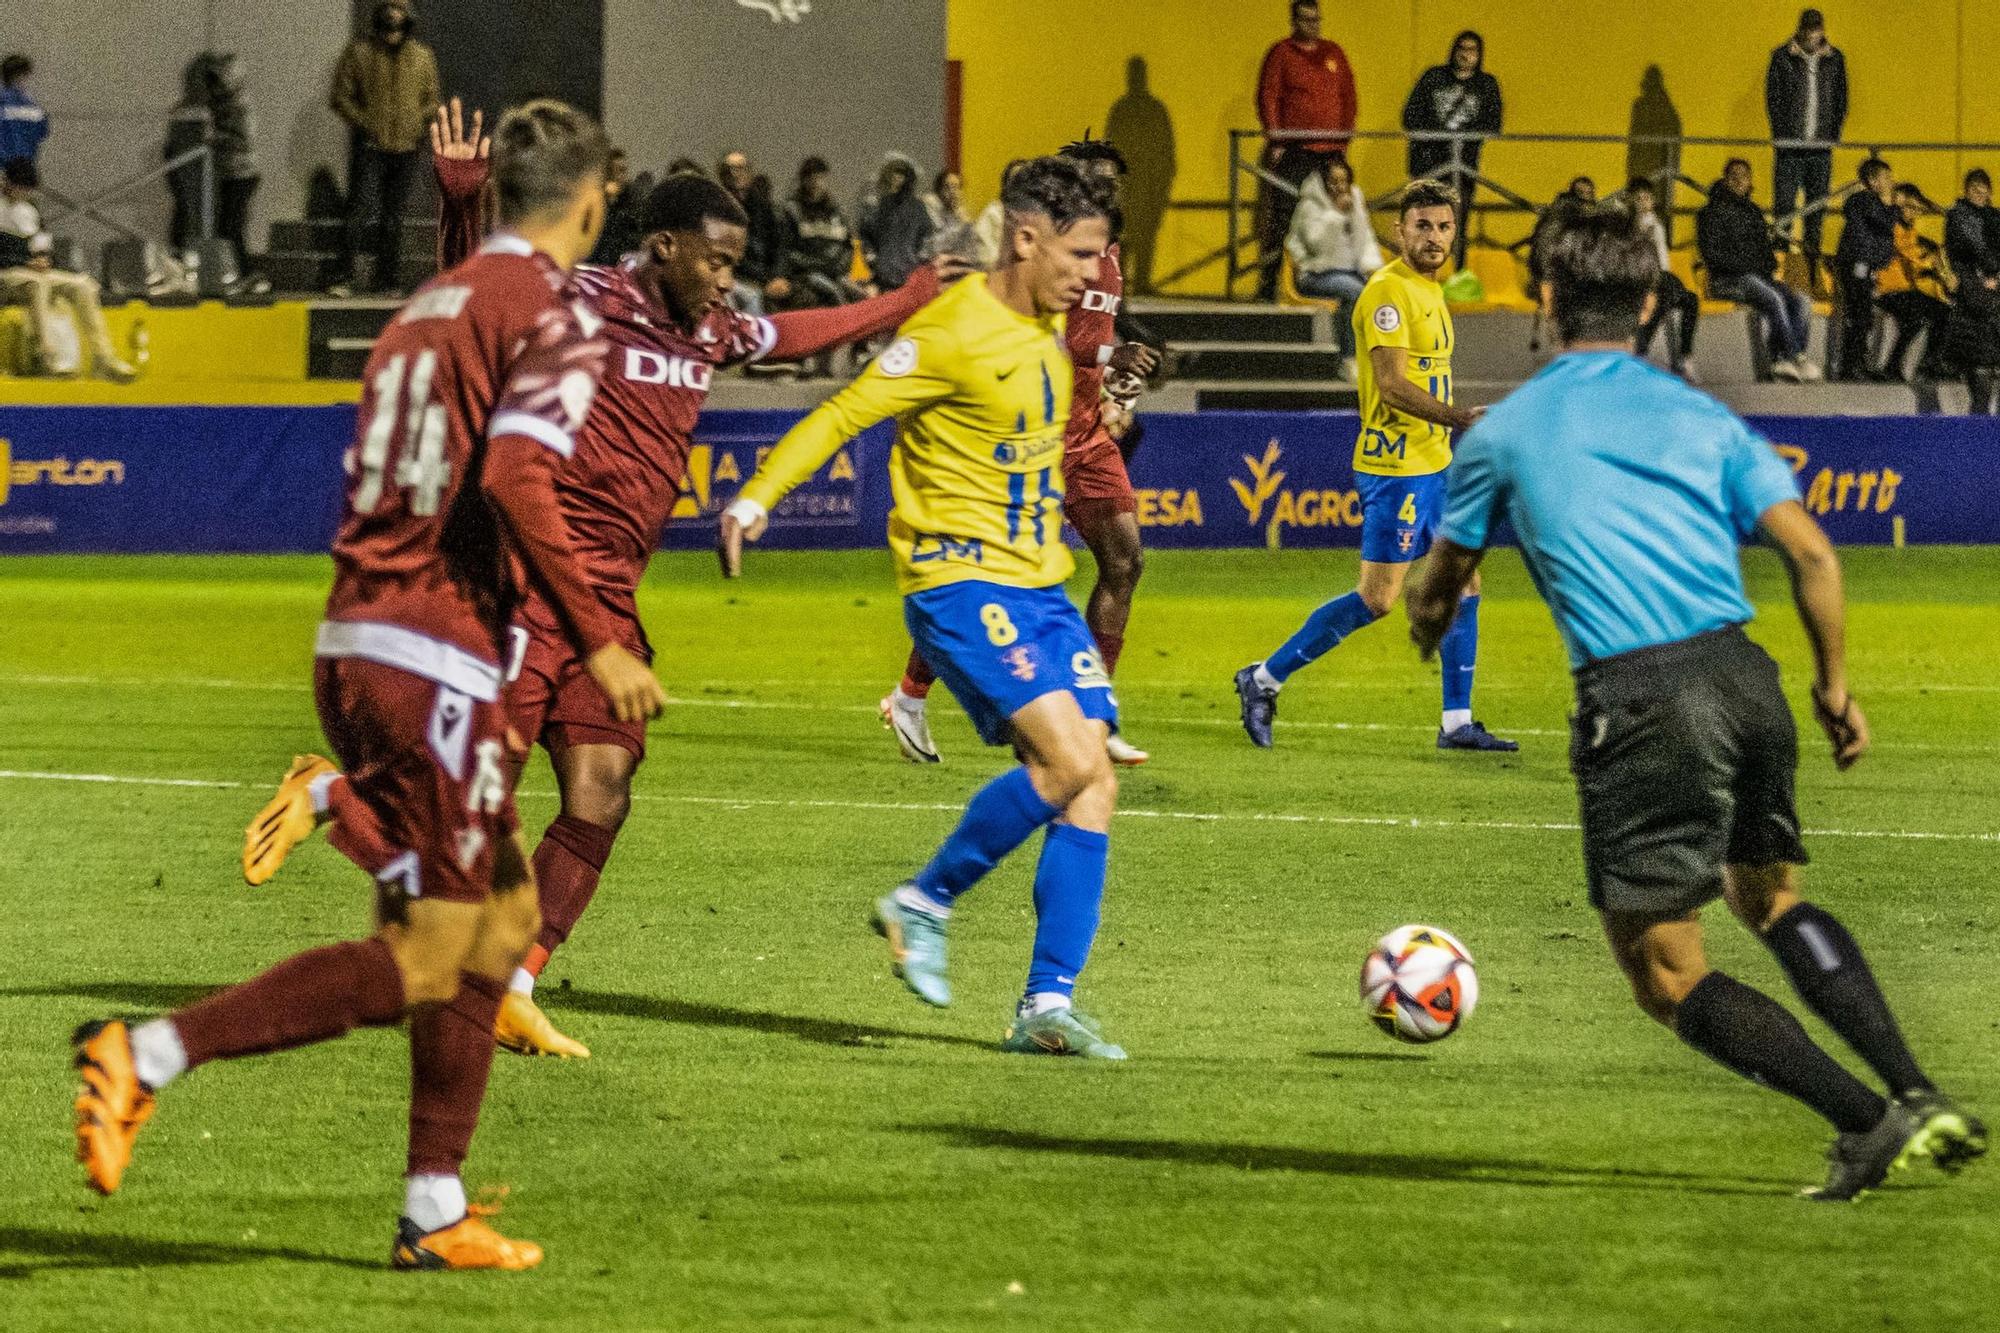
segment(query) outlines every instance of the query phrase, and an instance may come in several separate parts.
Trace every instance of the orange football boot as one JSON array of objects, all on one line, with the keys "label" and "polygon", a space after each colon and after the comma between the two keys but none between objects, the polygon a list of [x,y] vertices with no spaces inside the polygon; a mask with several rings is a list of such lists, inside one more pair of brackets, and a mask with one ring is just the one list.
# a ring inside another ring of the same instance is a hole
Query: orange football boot
[{"label": "orange football boot", "polygon": [[562,1059],[589,1059],[591,1053],[586,1046],[560,1032],[529,994],[509,990],[496,1016],[495,1040],[500,1047],[514,1053],[533,1056],[549,1056]]},{"label": "orange football boot", "polygon": [[265,884],[275,875],[292,849],[311,835],[319,822],[311,805],[310,784],[320,775],[338,772],[330,761],[317,755],[295,756],[275,795],[246,828],[241,866],[246,883],[256,887]]},{"label": "orange football boot", "polygon": [[451,1226],[424,1234],[407,1218],[399,1219],[399,1235],[392,1251],[392,1267],[399,1270],[431,1271],[494,1269],[506,1271],[520,1271],[539,1266],[544,1256],[543,1248],[533,1242],[513,1240],[498,1233],[485,1219],[498,1214],[498,1204],[473,1203],[465,1217]]},{"label": "orange football boot", "polygon": [[134,1140],[155,1109],[155,1097],[137,1077],[131,1053],[128,1027],[123,1021],[89,1022],[77,1029],[71,1040],[76,1049],[74,1064],[82,1072],[82,1086],[75,1101],[77,1157],[87,1167],[90,1186],[107,1196],[117,1191],[129,1161]]}]

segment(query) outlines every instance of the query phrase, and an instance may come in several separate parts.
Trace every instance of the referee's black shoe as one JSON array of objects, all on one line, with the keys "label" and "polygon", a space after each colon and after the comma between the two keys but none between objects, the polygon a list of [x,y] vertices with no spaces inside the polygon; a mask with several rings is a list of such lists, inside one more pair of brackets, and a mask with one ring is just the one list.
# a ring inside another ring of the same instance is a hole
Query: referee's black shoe
[{"label": "referee's black shoe", "polygon": [[1882,1183],[1892,1170],[1900,1168],[1925,1151],[1921,1122],[1902,1104],[1891,1100],[1881,1121],[1869,1131],[1840,1133],[1828,1151],[1829,1173],[1825,1184],[1802,1191],[1804,1198],[1822,1202],[1851,1202]]}]

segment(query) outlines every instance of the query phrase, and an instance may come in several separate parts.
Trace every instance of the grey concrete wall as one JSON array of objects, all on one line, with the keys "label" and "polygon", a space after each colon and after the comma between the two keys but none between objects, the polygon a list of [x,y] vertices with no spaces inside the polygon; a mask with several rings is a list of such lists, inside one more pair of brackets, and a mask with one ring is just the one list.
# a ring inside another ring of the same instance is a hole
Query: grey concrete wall
[{"label": "grey concrete wall", "polygon": [[832,163],[842,203],[851,203],[887,151],[908,152],[927,175],[940,165],[943,147],[946,0],[696,0],[605,0],[605,112],[613,137],[630,151],[636,169],[657,170],[679,155],[711,165],[722,152],[741,147],[771,177],[780,197],[789,193],[799,159],[816,153]]},{"label": "grey concrete wall", "polygon": [[[41,159],[46,182],[72,195],[83,195],[159,163],[167,113],[179,97],[182,67],[207,45],[239,53],[246,61],[263,179],[253,216],[252,245],[260,248],[265,222],[300,215],[312,168],[324,162],[345,174],[346,139],[324,103],[332,68],[349,32],[348,6],[333,0],[8,0],[0,6],[0,50],[26,50],[39,66],[31,89],[52,115],[54,129]],[[128,223],[164,237],[169,204],[164,184],[155,184],[133,200],[106,210]],[[92,229],[75,228],[80,237],[101,236]]]}]

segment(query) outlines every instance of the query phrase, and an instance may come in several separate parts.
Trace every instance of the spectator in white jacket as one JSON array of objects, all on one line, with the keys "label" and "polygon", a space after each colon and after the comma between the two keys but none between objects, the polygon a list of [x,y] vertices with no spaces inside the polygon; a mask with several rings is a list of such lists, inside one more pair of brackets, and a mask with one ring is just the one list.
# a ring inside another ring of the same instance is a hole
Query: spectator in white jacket
[{"label": "spectator in white jacket", "polygon": [[1368,277],[1385,264],[1368,213],[1366,201],[1345,160],[1336,158],[1304,182],[1285,244],[1294,267],[1296,286],[1301,294],[1340,303],[1334,323],[1344,365],[1354,356],[1354,334],[1348,316]]}]

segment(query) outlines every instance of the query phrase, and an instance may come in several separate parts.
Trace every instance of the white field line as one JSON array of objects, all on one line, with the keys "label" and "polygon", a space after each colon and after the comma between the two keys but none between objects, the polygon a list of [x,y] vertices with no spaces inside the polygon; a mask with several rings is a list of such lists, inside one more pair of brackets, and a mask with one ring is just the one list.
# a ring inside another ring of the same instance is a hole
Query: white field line
[{"label": "white field line", "polygon": [[[1398,829],[1427,831],[1578,832],[1578,824],[1558,821],[1456,820],[1421,817],[1252,812],[1198,812],[1128,808],[1117,811],[1119,818],[1219,824],[1228,823]],[[634,793],[635,801],[729,809],[773,809],[940,814],[961,812],[963,803],[764,798],[707,795]],[[236,790],[265,785],[245,782],[0,769],[0,780]],[[1807,836],[1871,840],[2000,843],[2000,832],[1942,832],[1913,830],[1806,829]],[[553,791],[526,788],[519,794],[532,797],[555,796]]]},{"label": "white field line", "polygon": [[[309,685],[284,682],[246,682],[223,679],[191,677],[120,678],[58,675],[0,675],[0,686],[171,687],[309,694]],[[731,710],[872,714],[878,710],[873,703],[832,704],[804,701],[668,696],[671,707]],[[1434,734],[1429,725],[1280,719],[1275,725],[1284,732],[1309,730],[1357,733]],[[1876,740],[1873,749],[1898,751],[1982,754],[2000,753],[2000,744],[1935,744]],[[1234,718],[1226,716],[1191,717],[1141,712],[1140,722],[1176,726],[1233,728],[1241,724]],[[1537,738],[1568,738],[1567,729],[1501,726],[1503,735]],[[1920,689],[1971,692],[2000,687],[1966,686],[1925,686]]]}]

